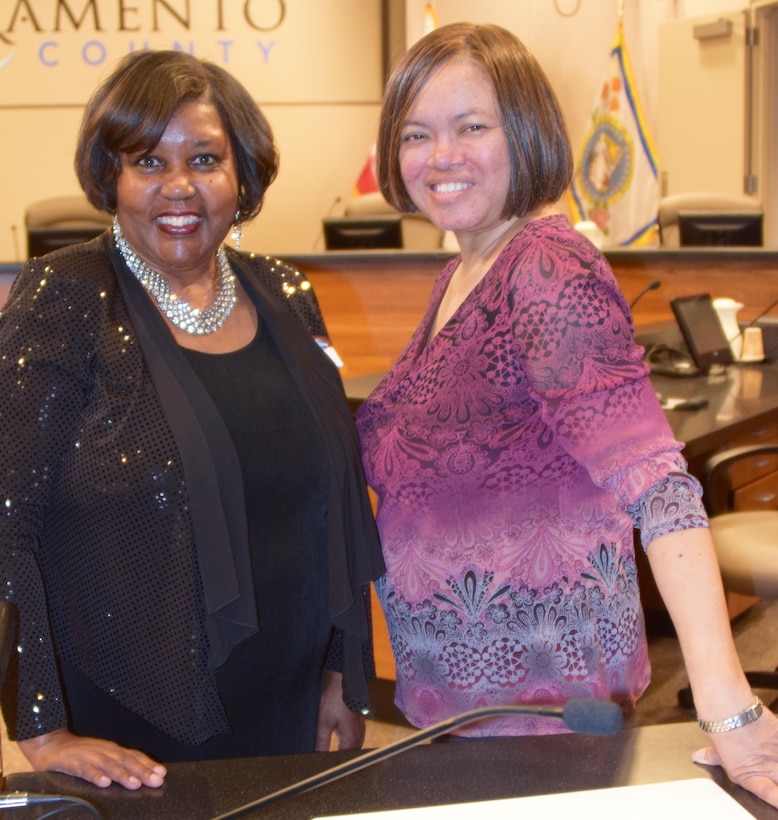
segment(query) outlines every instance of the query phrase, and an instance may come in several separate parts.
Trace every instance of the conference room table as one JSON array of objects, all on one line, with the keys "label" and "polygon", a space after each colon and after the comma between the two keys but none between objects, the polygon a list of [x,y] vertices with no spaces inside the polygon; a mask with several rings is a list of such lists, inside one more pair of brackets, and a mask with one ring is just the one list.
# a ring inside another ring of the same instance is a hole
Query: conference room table
[{"label": "conference room table", "polygon": [[[613,798],[618,806],[626,806],[625,820],[663,814],[663,818],[730,817],[778,818],[778,811],[730,781],[720,768],[693,764],[690,754],[706,742],[696,723],[685,722],[626,729],[609,736],[566,734],[537,737],[475,739],[445,743],[425,743],[311,791],[236,816],[293,820],[446,805],[445,817],[451,817],[454,804],[510,800],[503,812],[499,802],[487,808],[490,817],[520,817],[523,801],[512,798],[573,793],[564,816],[608,818],[618,816],[608,810]],[[66,775],[50,773],[21,773],[8,775],[4,794],[16,790],[34,793],[66,794],[89,801],[106,820],[209,820],[245,807],[256,799],[359,756],[359,752],[334,752],[250,759],[171,764],[163,787],[129,792],[116,785],[103,790]],[[692,806],[676,797],[669,811],[659,791],[669,785],[679,788],[697,785],[712,792],[701,802],[696,795]],[[7,815],[22,820],[41,817],[51,806],[17,809]],[[78,819],[90,816],[84,811],[69,810],[57,817]],[[542,809],[542,802],[532,812],[551,817],[561,816],[560,810]],[[591,813],[585,810],[587,796],[597,808]],[[425,813],[413,812],[408,818],[423,817]]]}]

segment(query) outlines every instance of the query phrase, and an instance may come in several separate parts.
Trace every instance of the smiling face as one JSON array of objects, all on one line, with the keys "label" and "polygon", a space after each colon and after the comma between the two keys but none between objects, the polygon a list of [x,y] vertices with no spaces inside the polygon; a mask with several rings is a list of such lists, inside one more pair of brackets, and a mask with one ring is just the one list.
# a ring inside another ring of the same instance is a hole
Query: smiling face
[{"label": "smiling face", "polygon": [[132,249],[153,269],[169,280],[188,280],[212,273],[215,265],[214,254],[232,225],[238,205],[238,174],[230,140],[216,108],[206,100],[183,103],[170,120],[158,144],[149,151],[121,155],[121,168],[117,184],[117,215],[124,234]]},{"label": "smiling face", "polygon": [[508,143],[492,85],[484,70],[475,62],[465,59],[452,59],[446,63],[425,83],[410,110],[403,127],[399,155],[401,175],[409,195],[420,212],[441,229],[454,231],[460,243],[469,236],[486,236],[504,231],[506,224],[503,214],[510,183],[510,160]]}]

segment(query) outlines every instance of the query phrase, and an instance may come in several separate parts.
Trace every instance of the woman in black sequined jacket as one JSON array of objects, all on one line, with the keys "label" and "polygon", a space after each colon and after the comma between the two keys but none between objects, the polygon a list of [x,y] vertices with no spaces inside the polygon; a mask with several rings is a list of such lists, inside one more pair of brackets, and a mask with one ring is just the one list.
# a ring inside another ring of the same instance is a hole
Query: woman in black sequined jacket
[{"label": "woman in black sequined jacket", "polygon": [[[353,428],[337,369],[322,348],[327,332],[306,276],[281,261],[225,251],[236,284],[236,304],[218,329],[194,336],[162,315],[137,269],[137,261],[119,251],[122,235],[152,269],[167,270],[169,246],[187,245],[197,219],[217,221],[208,211],[213,160],[190,137],[192,122],[218,108],[210,82],[236,83],[212,65],[200,94],[190,88],[207,64],[178,52],[150,52],[129,58],[87,110],[80,148],[84,150],[86,125],[129,73],[142,67],[147,90],[179,72],[190,85],[173,78],[172,109],[159,116],[163,133],[119,151],[120,162],[139,155],[143,163],[119,166],[113,186],[102,184],[100,205],[120,216],[121,224],[94,240],[31,260],[22,268],[0,319],[0,433],[3,454],[0,552],[5,598],[19,607],[19,641],[3,703],[8,728],[36,768],[62,770],[99,784],[160,785],[166,770],[158,762],[327,749],[333,731],[345,747],[361,746],[372,665],[367,586],[383,569]],[[132,174],[141,174],[140,187],[166,203],[161,228],[148,226],[121,197]],[[236,159],[240,211],[247,199],[242,150],[231,130],[230,114],[219,113]],[[274,164],[247,214],[255,215]],[[79,174],[91,199],[88,170]],[[183,286],[173,265],[172,286]]]}]

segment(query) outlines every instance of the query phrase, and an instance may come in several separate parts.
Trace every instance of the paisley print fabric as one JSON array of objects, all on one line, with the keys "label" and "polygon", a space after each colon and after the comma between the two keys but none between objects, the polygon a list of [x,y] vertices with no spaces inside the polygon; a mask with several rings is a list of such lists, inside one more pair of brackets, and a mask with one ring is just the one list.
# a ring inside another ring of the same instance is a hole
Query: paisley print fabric
[{"label": "paisley print fabric", "polygon": [[[697,484],[684,473],[685,464],[649,382],[626,302],[605,259],[559,215],[529,223],[514,239],[440,332],[429,338],[435,312],[459,260],[454,258],[438,277],[426,315],[396,364],[356,414],[368,479],[378,498],[377,517],[388,571],[378,584],[397,663],[397,703],[413,725],[424,726],[480,706],[501,703],[560,703],[575,695],[613,698],[629,710],[647,686],[650,674],[633,547],[633,525],[638,522],[653,534],[706,524]],[[565,731],[562,723],[542,718],[510,717],[463,727],[461,734],[539,734]]]}]

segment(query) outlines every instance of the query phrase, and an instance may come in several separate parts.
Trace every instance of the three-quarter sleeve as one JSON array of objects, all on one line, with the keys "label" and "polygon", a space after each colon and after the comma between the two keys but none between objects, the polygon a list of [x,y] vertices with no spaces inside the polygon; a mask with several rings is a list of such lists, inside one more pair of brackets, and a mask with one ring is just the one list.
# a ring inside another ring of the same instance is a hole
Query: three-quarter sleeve
[{"label": "three-quarter sleeve", "polygon": [[[588,473],[593,483],[613,494],[625,510],[631,508],[669,476],[687,468],[681,453],[683,445],[675,439],[651,384],[642,349],[635,342],[633,325],[628,306],[605,259],[591,250],[567,246],[555,248],[558,258],[553,260],[556,270],[564,270],[565,274],[547,277],[531,298],[523,293],[515,323],[520,355],[530,382],[530,391],[540,406],[542,417],[563,448]],[[683,487],[677,481],[667,484],[668,492]],[[520,277],[516,276],[516,288],[521,287]],[[652,528],[661,532],[665,523]],[[705,517],[695,513],[691,519]]]}]

